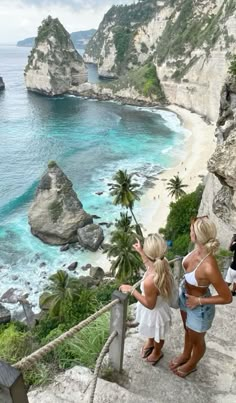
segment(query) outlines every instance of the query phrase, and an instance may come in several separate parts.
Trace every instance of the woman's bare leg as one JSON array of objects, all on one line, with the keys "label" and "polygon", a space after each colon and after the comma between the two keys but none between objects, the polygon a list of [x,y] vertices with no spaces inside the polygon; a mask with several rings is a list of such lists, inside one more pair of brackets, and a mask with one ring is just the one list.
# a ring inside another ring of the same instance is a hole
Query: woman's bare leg
[{"label": "woman's bare leg", "polygon": [[170,364],[169,365],[170,369],[173,370],[190,359],[193,347],[193,346],[189,333],[189,329],[186,328],[186,320],[187,316],[186,312],[182,311],[180,311],[184,327],[185,331],[184,347],[183,352],[183,353],[171,360]]},{"label": "woman's bare leg", "polygon": [[148,338],[144,344],[141,350],[141,357],[144,358],[145,358],[150,354],[148,350],[151,348],[154,348],[154,338]]},{"label": "woman's bare leg", "polygon": [[205,340],[205,333],[199,333],[194,331],[188,328],[188,332],[190,340],[192,344],[192,354],[188,361],[174,370],[175,373],[181,376],[182,373],[183,377],[186,374],[190,372],[194,369],[195,369],[197,364],[201,359],[205,353],[206,349]]},{"label": "woman's bare leg", "polygon": [[148,357],[146,361],[150,362],[154,362],[158,360],[163,354],[161,350],[162,350],[164,344],[164,340],[160,340],[160,342],[158,342],[154,341],[154,348],[152,352]]}]

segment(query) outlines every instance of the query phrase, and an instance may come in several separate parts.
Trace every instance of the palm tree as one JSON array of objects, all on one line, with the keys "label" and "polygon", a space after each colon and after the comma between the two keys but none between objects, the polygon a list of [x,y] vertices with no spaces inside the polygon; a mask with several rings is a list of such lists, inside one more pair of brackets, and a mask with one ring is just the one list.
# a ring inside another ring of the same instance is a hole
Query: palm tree
[{"label": "palm tree", "polygon": [[63,320],[65,306],[67,301],[71,301],[75,298],[79,296],[80,287],[78,279],[69,276],[66,272],[62,270],[58,270],[57,272],[49,277],[51,283],[47,288],[49,292],[44,294],[41,300],[42,304],[49,304],[50,308],[49,309],[50,314],[55,317],[59,317]]},{"label": "palm tree", "polygon": [[108,257],[113,257],[117,258],[112,262],[111,268],[112,272],[119,280],[124,281],[131,280],[135,274],[137,274],[138,270],[141,265],[141,260],[139,255],[133,248],[133,244],[135,240],[135,236],[133,236],[128,232],[120,231],[118,230],[113,232],[111,240],[112,244],[109,246],[108,253]]},{"label": "palm tree", "polygon": [[140,187],[140,185],[134,182],[132,182],[132,178],[134,174],[128,174],[126,170],[123,171],[119,169],[113,177],[114,182],[107,184],[111,187],[109,188],[111,196],[114,196],[113,204],[120,205],[125,208],[129,209],[136,224],[136,231],[139,236],[143,239],[143,235],[139,224],[133,212],[134,201],[140,200],[140,191],[136,189]]},{"label": "palm tree", "polygon": [[129,217],[127,212],[123,213],[122,211],[120,214],[120,219],[116,219],[115,222],[115,226],[116,230],[122,231],[125,232],[129,232],[134,233],[135,228],[132,224],[131,226],[132,218],[130,215]]},{"label": "palm tree", "polygon": [[177,200],[186,193],[183,189],[183,188],[189,186],[187,185],[182,183],[182,181],[178,175],[175,175],[172,179],[171,178],[167,184],[167,185],[166,189],[169,190],[169,194],[172,198],[174,196],[176,200]]}]

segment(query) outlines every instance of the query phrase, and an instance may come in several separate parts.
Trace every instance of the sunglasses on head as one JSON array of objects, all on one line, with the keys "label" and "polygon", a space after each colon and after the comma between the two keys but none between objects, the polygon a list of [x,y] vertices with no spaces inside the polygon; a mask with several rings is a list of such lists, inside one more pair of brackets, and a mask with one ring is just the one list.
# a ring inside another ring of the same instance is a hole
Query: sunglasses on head
[{"label": "sunglasses on head", "polygon": [[191,224],[194,224],[197,220],[207,218],[209,218],[208,215],[205,215],[203,216],[192,217],[191,220]]}]

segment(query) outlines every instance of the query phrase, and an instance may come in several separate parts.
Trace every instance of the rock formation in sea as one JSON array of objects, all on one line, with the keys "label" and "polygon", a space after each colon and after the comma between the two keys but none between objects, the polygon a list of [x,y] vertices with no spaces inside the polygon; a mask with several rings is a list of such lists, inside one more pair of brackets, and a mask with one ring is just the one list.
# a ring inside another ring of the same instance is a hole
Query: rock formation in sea
[{"label": "rock formation in sea", "polygon": [[[219,0],[215,1],[201,0],[168,0],[162,1],[146,0],[123,6],[113,6],[105,15],[97,31],[86,47],[84,61],[98,64],[98,72],[101,77],[110,78],[120,78],[113,82],[113,86],[106,85],[115,96],[119,89],[119,96],[127,99],[136,97],[138,93],[147,97],[152,92],[152,99],[160,88],[166,97],[156,97],[161,103],[165,98],[170,102],[194,111],[212,121],[217,121],[221,89],[226,77],[231,57],[236,51],[236,2],[232,0]],[[154,67],[160,83],[153,88],[152,75],[146,69],[151,63]]]},{"label": "rock formation in sea", "polygon": [[[85,229],[87,225],[90,231],[93,221],[92,216],[85,212],[82,204],[74,190],[71,182],[55,162],[51,161],[48,165],[48,169],[41,179],[36,191],[35,197],[29,210],[28,218],[32,234],[36,236],[46,243],[54,245],[61,245],[78,241],[77,231],[81,228]],[[98,248],[103,239],[103,235],[96,244],[96,249]],[[97,241],[97,226],[94,227],[94,236]],[[92,238],[91,250],[94,250],[94,242]],[[85,246],[89,247],[89,244]]]},{"label": "rock formation in sea", "polygon": [[0,78],[0,91],[5,89],[5,85],[3,80],[1,76]]},{"label": "rock formation in sea", "polygon": [[70,38],[69,34],[57,18],[54,19],[50,16],[44,20],[38,30],[38,34],[35,40],[35,45],[30,54],[25,70],[25,82],[28,90],[51,96],[67,93],[76,89],[78,85],[87,81],[87,69],[82,58],[75,48]]},{"label": "rock formation in sea", "polygon": [[224,247],[228,248],[233,233],[236,233],[236,76],[231,76],[227,78],[222,90],[220,102],[220,111],[216,129],[217,145],[215,150],[208,163],[209,176],[207,176],[206,183],[199,212],[199,215],[208,214],[217,225],[219,240]]}]

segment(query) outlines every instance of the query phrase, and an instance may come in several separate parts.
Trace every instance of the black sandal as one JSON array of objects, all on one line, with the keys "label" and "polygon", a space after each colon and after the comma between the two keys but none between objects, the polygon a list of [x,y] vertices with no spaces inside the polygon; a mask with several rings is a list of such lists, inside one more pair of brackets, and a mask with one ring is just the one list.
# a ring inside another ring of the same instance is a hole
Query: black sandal
[{"label": "black sandal", "polygon": [[144,359],[148,357],[152,352],[154,348],[154,346],[146,348],[142,347],[141,352],[141,357]]}]

